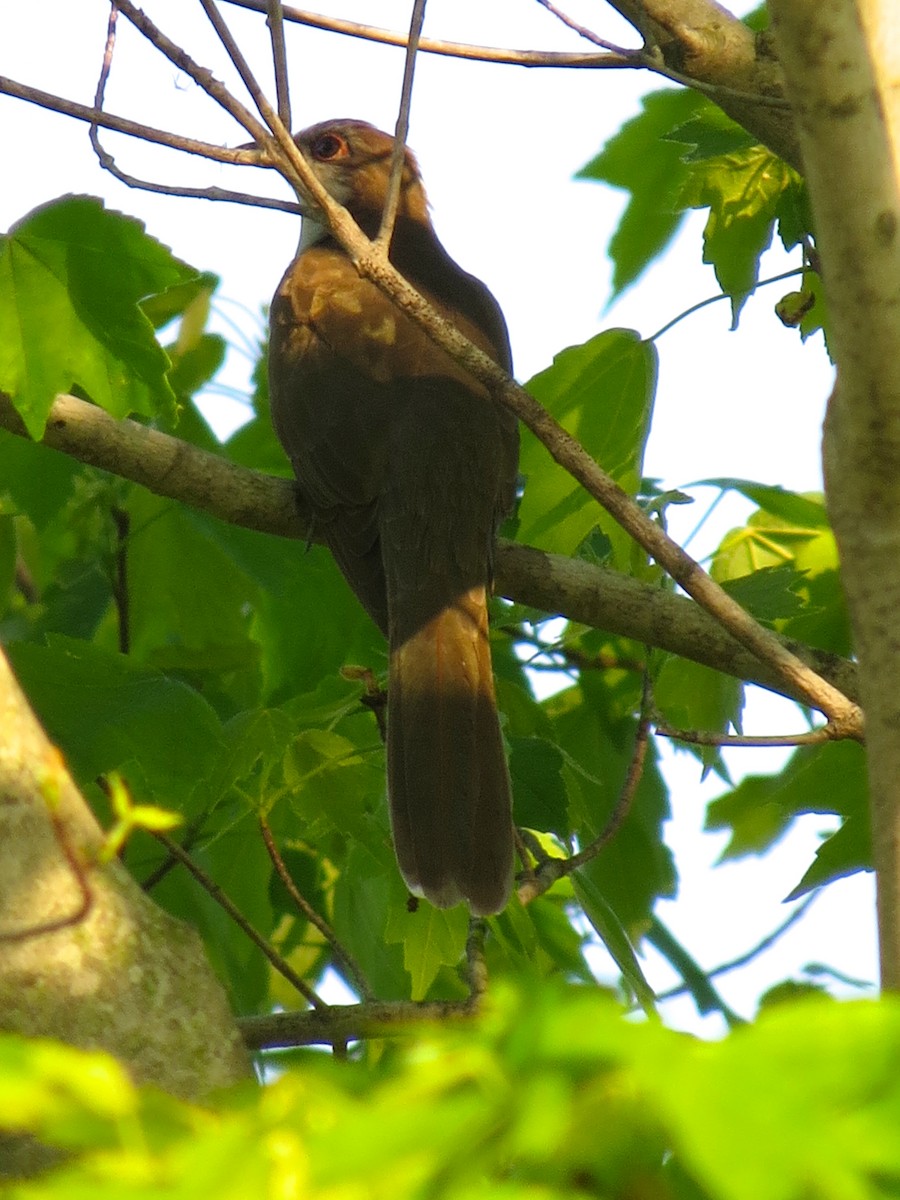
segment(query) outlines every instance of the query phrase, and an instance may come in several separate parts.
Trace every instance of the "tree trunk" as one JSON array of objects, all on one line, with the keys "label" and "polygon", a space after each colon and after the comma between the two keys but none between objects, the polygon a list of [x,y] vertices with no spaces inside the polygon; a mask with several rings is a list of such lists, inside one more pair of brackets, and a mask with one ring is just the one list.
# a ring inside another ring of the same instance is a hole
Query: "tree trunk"
[{"label": "tree trunk", "polygon": [[894,82],[900,77],[900,17],[895,0],[771,0],[778,47],[796,117],[813,208],[830,320],[830,343],[838,368],[838,381],[827,412],[824,448],[828,506],[838,543],[860,667],[860,694],[866,716],[874,857],[877,874],[882,983],[886,989],[900,989],[900,539],[900,243],[900,90]]}]

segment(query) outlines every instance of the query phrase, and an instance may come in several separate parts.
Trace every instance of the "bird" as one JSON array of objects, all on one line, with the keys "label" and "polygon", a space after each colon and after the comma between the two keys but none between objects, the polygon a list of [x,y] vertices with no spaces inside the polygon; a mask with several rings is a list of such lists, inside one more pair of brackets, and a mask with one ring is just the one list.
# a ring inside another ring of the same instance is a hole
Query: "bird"
[{"label": "bird", "polygon": [[[393,844],[400,872],[410,891],[441,909],[465,902],[474,917],[500,913],[509,899],[513,879],[514,847],[511,788],[496,700],[488,632],[488,607],[496,529],[515,504],[518,462],[518,421],[371,282],[361,277],[312,202],[301,199],[302,229],[298,251],[278,286],[270,308],[269,385],[273,426],[292,464],[299,489],[313,514],[314,536],[326,543],[351,588],[388,641],[387,730],[387,786]],[[513,369],[508,334],[501,308],[486,286],[455,263],[435,233],[417,159],[405,148],[398,210],[389,249],[390,262],[435,309],[510,374]],[[394,138],[362,120],[338,119],[317,123],[293,138],[323,186],[371,239],[379,232],[391,169]]]}]

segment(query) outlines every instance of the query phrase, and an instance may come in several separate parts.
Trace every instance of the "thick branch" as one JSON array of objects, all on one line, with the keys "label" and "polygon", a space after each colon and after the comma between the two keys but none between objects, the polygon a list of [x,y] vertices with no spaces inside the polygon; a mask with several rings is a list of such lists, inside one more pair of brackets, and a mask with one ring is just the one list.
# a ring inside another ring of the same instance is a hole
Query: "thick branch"
[{"label": "thick branch", "polygon": [[[117,421],[98,407],[64,394],[54,402],[43,443],[79,460],[145,486],[154,493],[186,503],[228,523],[279,536],[306,540],[312,520],[291,482],[243,468],[168,435],[129,420]],[[648,644],[799,700],[777,673],[752,655],[691,600],[587,563],[508,542],[500,542],[496,559],[496,585],[500,593],[521,603]],[[855,698],[855,667],[842,658],[786,641],[791,650],[851,699]],[[10,400],[0,393],[0,427],[25,438],[27,433]]]},{"label": "thick branch", "polygon": [[241,1019],[238,1023],[248,1050],[309,1045],[339,1045],[356,1040],[399,1036],[414,1026],[423,1024],[446,1025],[448,1021],[470,1019],[476,1010],[469,1001],[453,1002],[380,1002],[376,1001],[299,1013],[286,1012]]},{"label": "thick branch", "polygon": [[877,876],[883,986],[900,990],[900,684],[900,642],[897,635],[897,614],[900,609],[900,379],[896,367],[900,342],[900,89],[900,56],[893,0],[772,0],[778,42],[798,120],[815,219],[829,313],[830,342],[838,367],[838,382],[826,420],[825,467],[828,506],[843,563],[843,575],[860,663],[861,694],[867,715],[874,857]]}]

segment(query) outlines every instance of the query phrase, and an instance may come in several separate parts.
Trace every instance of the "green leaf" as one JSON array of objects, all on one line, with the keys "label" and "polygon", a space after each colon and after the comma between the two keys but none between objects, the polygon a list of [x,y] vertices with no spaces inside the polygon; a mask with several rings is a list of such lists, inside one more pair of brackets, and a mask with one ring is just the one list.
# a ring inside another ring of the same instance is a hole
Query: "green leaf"
[{"label": "green leaf", "polygon": [[654,1013],[656,998],[642,971],[622,923],[606,899],[591,872],[584,867],[572,875],[573,887],[585,914],[618,967],[629,990],[647,1013]]},{"label": "green leaf", "polygon": [[754,146],[693,164],[680,196],[680,203],[691,208],[709,208],[709,215],[704,233],[704,262],[713,264],[720,287],[732,300],[733,323],[736,327],[741,307],[757,282],[760,256],[770,243],[775,222],[784,193],[797,186],[797,176],[784,162],[761,145]]},{"label": "green leaf", "polygon": [[552,831],[564,837],[568,832],[568,798],[562,774],[564,759],[558,747],[544,737],[511,738],[510,771],[513,788],[516,824],[543,831]]},{"label": "green leaf", "polygon": [[[679,730],[703,731],[726,733],[732,727],[740,733],[744,698],[744,687],[740,681],[697,663],[667,655],[654,682],[653,696],[656,707],[669,725]],[[714,768],[726,780],[728,776],[717,747],[700,746],[684,743],[684,749],[697,755],[706,766]]]},{"label": "green leaf", "polygon": [[[761,601],[764,613],[769,581],[778,584],[779,576],[773,574],[760,583],[751,577],[767,569],[786,568],[780,578],[803,606],[791,614],[791,602],[782,594],[782,614],[770,614],[779,631],[804,642],[841,655],[849,653],[851,644],[849,621],[840,583],[837,547],[826,517],[823,501],[818,496],[805,496],[734,480],[712,481],[739,491],[763,505],[742,527],[728,532],[714,556],[710,570],[715,579],[729,589],[746,590],[749,601]],[[793,581],[787,571],[794,572]]]},{"label": "green leaf", "polygon": [[182,683],[131,663],[128,659],[72,639],[53,636],[46,647],[21,642],[8,648],[14,670],[50,737],[57,742],[83,785],[131,760],[138,762],[152,793],[168,806],[174,806],[210,775],[223,749],[221,727],[215,713],[200,695]]},{"label": "green leaf", "polygon": [[8,495],[8,509],[27,515],[38,529],[42,529],[59,511],[71,496],[77,475],[86,469],[66,455],[0,429],[0,498]]},{"label": "green leaf", "polygon": [[666,89],[646,95],[642,101],[642,113],[625,124],[597,156],[582,169],[577,178],[606,182],[631,194],[618,227],[610,242],[609,253],[614,265],[612,299],[634,282],[672,239],[683,217],[678,197],[688,176],[684,161],[685,147],[663,140],[698,113],[712,107],[704,97],[687,89]]},{"label": "green leaf", "polygon": [[689,486],[713,486],[724,490],[733,490],[744,496],[772,515],[792,524],[813,529],[830,528],[823,495],[816,493],[800,494],[776,485],[769,485],[732,477],[720,477],[700,480]]},{"label": "green leaf", "polygon": [[795,617],[806,611],[808,603],[797,593],[803,583],[803,576],[789,565],[760,568],[751,574],[732,580],[722,582],[724,590],[759,621],[766,624]]},{"label": "green leaf", "polygon": [[0,240],[0,387],[11,395],[32,437],[40,438],[55,394],[78,387],[103,409],[120,418],[134,412],[147,416],[174,412],[174,397],[166,376],[170,360],[155,339],[152,324],[138,302],[191,279],[195,272],[147,234],[140,222],[105,209],[98,199],[71,195],[34,210]]},{"label": "green leaf", "polygon": [[468,912],[463,904],[447,910],[437,909],[426,902],[421,902],[412,913],[405,906],[392,908],[386,925],[384,937],[389,944],[399,943],[403,946],[404,964],[411,981],[411,999],[416,1000],[424,999],[442,966],[454,967],[459,963],[465,949],[469,923]]},{"label": "green leaf", "polygon": [[683,154],[681,161],[686,164],[700,162],[745,150],[756,144],[756,139],[745,129],[730,118],[720,109],[710,103],[703,104],[697,113],[664,135],[664,140],[682,144],[688,148]]},{"label": "green leaf", "polygon": [[[557,355],[552,366],[528,382],[527,389],[627,492],[636,493],[641,477],[644,450],[655,394],[657,361],[655,349],[631,331],[614,329],[601,333],[583,345],[569,348]],[[519,540],[559,553],[571,554],[598,524],[615,546],[619,567],[629,566],[632,542],[573,478],[551,460],[545,447],[529,432],[524,430],[519,468],[526,477],[526,487],[519,511]]]},{"label": "green leaf", "polygon": [[797,899],[818,887],[863,870],[871,870],[873,866],[870,817],[867,811],[849,816],[835,833],[826,839],[817,850],[813,862],[793,890],[785,897],[786,901]]},{"label": "green leaf", "polygon": [[721,857],[725,860],[763,852],[780,838],[795,817],[805,813],[828,813],[865,820],[867,811],[867,788],[864,751],[857,743],[843,741],[796,749],[781,773],[764,776],[748,776],[730,792],[712,801],[708,807],[705,828],[711,831],[730,830],[731,838]]},{"label": "green leaf", "polygon": [[11,516],[0,514],[0,617],[6,612],[10,604],[15,580],[16,569],[17,541],[14,520]]},{"label": "green leaf", "polygon": [[290,809],[310,835],[323,827],[356,836],[364,836],[368,813],[375,803],[381,803],[385,791],[383,750],[374,730],[363,749],[353,740],[330,730],[310,728],[297,732],[289,746],[285,761],[285,783],[290,793]]}]

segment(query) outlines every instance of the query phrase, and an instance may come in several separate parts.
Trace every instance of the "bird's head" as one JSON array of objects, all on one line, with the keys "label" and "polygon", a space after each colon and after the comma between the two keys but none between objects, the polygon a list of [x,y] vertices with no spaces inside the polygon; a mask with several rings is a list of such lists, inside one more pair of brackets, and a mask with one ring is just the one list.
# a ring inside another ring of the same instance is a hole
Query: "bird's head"
[{"label": "bird's head", "polygon": [[[295,142],[328,192],[347,209],[370,238],[378,232],[389,182],[394,138],[365,122],[351,119],[332,119],[314,125],[295,135]],[[430,226],[427,201],[416,160],[411,151],[406,149],[402,176],[398,216]],[[323,231],[315,207],[304,215],[304,227],[311,223],[316,229],[305,230],[303,241],[308,244],[322,236]]]}]

